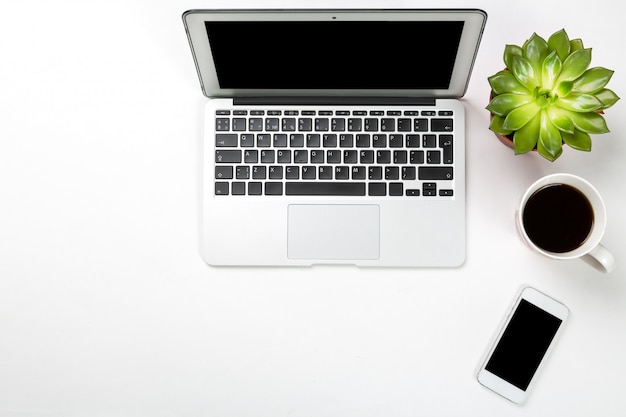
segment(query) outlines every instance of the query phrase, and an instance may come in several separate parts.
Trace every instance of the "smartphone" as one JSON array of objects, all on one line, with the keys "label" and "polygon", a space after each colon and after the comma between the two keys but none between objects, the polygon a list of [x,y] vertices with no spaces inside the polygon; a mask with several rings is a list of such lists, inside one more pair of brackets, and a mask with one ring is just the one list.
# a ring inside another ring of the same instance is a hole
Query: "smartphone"
[{"label": "smartphone", "polygon": [[525,287],[520,292],[514,304],[485,360],[481,366],[477,376],[480,383],[500,395],[517,404],[522,403],[527,397],[529,388],[546,357],[553,346],[556,338],[562,329],[569,312],[568,308],[561,303],[531,287]]}]

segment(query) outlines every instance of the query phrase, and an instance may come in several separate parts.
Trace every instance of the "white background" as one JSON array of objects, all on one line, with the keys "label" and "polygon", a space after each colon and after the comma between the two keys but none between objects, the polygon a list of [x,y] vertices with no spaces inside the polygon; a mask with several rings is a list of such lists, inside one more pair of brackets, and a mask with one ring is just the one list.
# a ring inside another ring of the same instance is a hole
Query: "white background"
[{"label": "white background", "polygon": [[[609,87],[626,97],[626,59],[622,50],[626,29],[616,1],[384,1],[215,1],[4,1],[0,6],[0,416],[234,416],[335,417],[454,416],[625,416],[626,358],[626,256],[625,233],[626,121],[623,100],[606,112],[610,134],[595,136],[591,154],[567,149],[555,164],[534,155],[514,156],[488,129],[488,77],[503,67],[502,52],[506,43],[520,44],[535,31],[546,37],[561,27],[593,48],[594,64],[617,70]],[[181,19],[185,9],[217,7],[479,7],[489,12],[488,22],[465,102],[467,117],[467,262],[459,269],[360,269],[352,267],[275,268],[210,268],[199,257],[201,185],[202,96]],[[581,261],[553,261],[532,252],[518,238],[514,224],[515,205],[527,186],[542,175],[561,171],[582,175],[605,196],[609,225],[603,242],[615,255],[619,264],[612,274],[601,274]],[[516,407],[477,384],[475,371],[514,295],[523,283],[532,285],[566,303],[572,317],[525,405]]]}]

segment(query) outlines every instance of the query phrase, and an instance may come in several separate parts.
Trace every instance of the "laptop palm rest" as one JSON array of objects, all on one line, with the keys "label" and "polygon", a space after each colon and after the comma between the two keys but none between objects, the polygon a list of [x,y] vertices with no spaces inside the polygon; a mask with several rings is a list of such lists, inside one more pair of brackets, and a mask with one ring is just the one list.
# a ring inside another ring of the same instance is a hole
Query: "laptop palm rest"
[{"label": "laptop palm rest", "polygon": [[378,205],[362,205],[298,204],[288,206],[288,258],[293,259],[330,260],[374,260],[380,258],[380,209]]}]

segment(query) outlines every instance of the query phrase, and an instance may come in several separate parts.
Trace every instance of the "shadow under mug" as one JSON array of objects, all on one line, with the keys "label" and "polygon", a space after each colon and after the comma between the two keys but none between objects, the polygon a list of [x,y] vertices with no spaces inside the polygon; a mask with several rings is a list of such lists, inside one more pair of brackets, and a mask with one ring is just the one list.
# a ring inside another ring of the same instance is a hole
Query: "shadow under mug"
[{"label": "shadow under mug", "polygon": [[[588,182],[582,178],[571,174],[557,173],[540,178],[527,189],[521,199],[516,215],[516,221],[519,233],[530,248],[548,257],[555,259],[581,259],[602,272],[609,272],[615,268],[615,257],[600,243],[606,227],[606,208],[598,191]],[[574,241],[574,245],[569,248],[565,242],[563,248],[556,249],[556,246],[561,244],[560,240],[575,239],[571,236],[582,232],[579,242]],[[569,230],[580,226],[583,230]]]}]

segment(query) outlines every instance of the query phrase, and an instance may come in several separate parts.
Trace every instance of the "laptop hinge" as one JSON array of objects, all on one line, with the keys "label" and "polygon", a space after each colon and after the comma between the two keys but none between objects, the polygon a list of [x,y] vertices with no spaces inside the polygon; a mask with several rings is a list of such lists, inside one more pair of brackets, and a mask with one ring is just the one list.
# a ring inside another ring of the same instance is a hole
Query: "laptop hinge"
[{"label": "laptop hinge", "polygon": [[392,105],[434,106],[436,103],[435,97],[345,97],[341,96],[299,97],[234,97],[234,105]]}]

